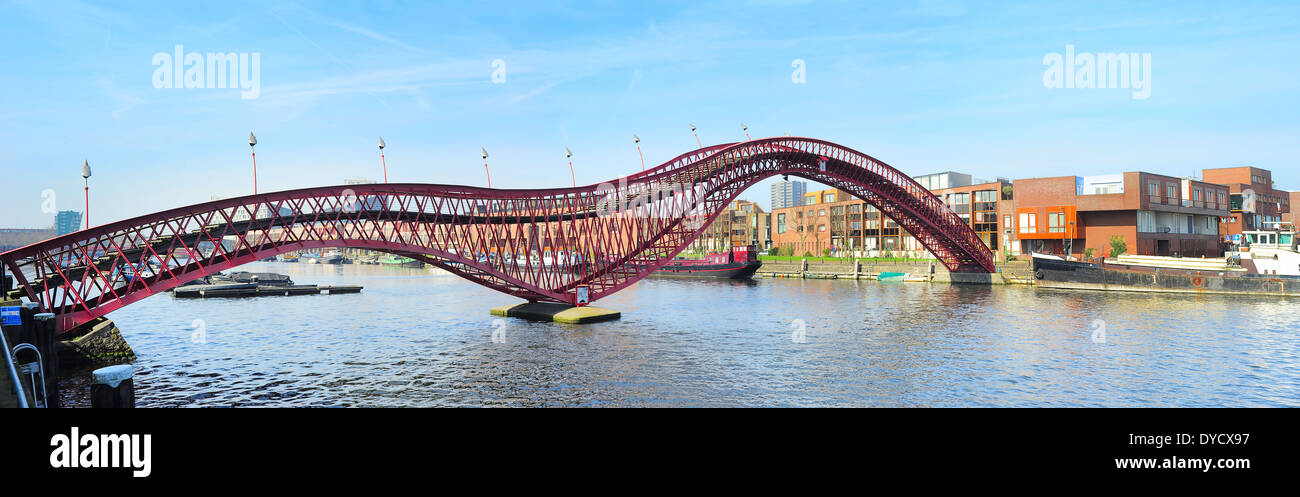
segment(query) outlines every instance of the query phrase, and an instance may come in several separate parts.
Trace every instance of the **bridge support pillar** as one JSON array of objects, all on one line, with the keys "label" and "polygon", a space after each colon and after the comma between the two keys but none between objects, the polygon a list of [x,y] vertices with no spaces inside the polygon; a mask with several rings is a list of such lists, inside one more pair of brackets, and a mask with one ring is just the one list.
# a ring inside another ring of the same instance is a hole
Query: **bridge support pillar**
[{"label": "bridge support pillar", "polygon": [[491,315],[506,317],[514,317],[537,321],[549,321],[566,324],[584,324],[619,319],[622,314],[618,311],[590,306],[579,307],[566,304],[533,302],[496,307],[491,309]]},{"label": "bridge support pillar", "polygon": [[127,363],[135,359],[135,354],[114,323],[106,318],[100,318],[83,325],[71,334],[71,337],[60,342],[58,358],[61,366],[70,368],[90,366],[103,366]]}]

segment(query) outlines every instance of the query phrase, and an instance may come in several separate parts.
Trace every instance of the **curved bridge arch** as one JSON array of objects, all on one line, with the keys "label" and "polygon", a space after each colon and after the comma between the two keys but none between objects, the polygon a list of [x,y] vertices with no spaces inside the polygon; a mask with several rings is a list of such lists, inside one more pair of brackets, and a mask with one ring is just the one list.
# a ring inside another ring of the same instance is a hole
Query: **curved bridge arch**
[{"label": "curved bridge arch", "polygon": [[430,184],[373,184],[307,188],[221,200],[177,208],[79,231],[0,254],[0,261],[20,285],[7,296],[24,296],[59,317],[59,329],[66,331],[136,301],[206,275],[286,252],[331,247],[366,248],[425,261],[490,288],[533,301],[572,302],[576,286],[587,285],[593,301],[629,286],[663,265],[688,245],[745,189],[773,175],[794,175],[837,187],[878,208],[911,234],[952,272],[993,272],[993,256],[972,229],[939,199],[906,175],[868,155],[820,139],[781,137],[718,145],[689,152],[656,167],[606,183],[571,188],[513,190]]}]

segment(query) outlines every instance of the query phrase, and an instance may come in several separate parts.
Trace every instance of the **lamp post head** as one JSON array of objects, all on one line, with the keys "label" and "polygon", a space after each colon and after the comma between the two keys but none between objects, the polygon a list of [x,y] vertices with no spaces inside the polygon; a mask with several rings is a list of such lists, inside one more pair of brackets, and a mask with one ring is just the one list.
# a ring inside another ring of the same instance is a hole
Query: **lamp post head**
[{"label": "lamp post head", "polygon": [[378,140],[378,146],[380,150],[384,149],[386,146],[386,144],[382,138],[382,136],[380,136]]},{"label": "lamp post head", "polygon": [[741,123],[743,132],[744,131],[747,131],[747,127],[743,122],[742,125]]},{"label": "lamp post head", "polygon": [[635,133],[634,136],[634,142],[638,144],[639,144],[640,140],[638,136]]},{"label": "lamp post head", "polygon": [[566,147],[565,149],[566,155],[566,157],[571,158],[572,154],[570,150]]},{"label": "lamp post head", "polygon": [[487,151],[486,151],[485,147],[481,147],[482,157],[482,158],[486,160],[488,157],[489,156]]},{"label": "lamp post head", "polygon": [[251,132],[250,131],[249,140],[249,144],[251,148],[257,144],[257,140],[253,133]]},{"label": "lamp post head", "polygon": [[88,160],[83,160],[83,165],[81,170],[81,174],[83,178],[88,179],[91,175],[91,170],[88,164]]},{"label": "lamp post head", "polygon": [[693,132],[697,130],[696,129],[695,124],[694,126],[692,122],[690,125],[690,127]]}]

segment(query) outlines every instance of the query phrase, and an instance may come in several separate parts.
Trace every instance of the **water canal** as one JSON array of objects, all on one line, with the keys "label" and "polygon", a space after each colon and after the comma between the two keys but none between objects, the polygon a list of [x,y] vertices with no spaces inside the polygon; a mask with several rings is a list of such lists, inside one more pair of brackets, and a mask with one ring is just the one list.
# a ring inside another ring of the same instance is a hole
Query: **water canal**
[{"label": "water canal", "polygon": [[[200,300],[157,295],[111,314],[137,353],[137,401],[140,406],[1173,406],[1300,406],[1300,299],[1052,291],[1026,287],[774,279],[739,283],[702,280],[648,279],[597,304],[624,312],[620,321],[577,326],[494,318],[487,309],[516,300],[444,273],[381,266],[254,263],[240,269],[286,273],[299,283],[365,285],[361,294]],[[76,390],[84,379],[66,378],[64,388]]]}]

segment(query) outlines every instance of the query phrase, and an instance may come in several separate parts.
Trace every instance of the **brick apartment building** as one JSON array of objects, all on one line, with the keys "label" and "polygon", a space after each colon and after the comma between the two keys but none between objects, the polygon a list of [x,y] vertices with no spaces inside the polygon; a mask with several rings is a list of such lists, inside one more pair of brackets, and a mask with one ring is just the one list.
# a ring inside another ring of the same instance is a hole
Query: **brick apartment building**
[{"label": "brick apartment building", "polygon": [[1220,257],[1224,251],[1220,243],[1220,220],[1229,214],[1229,187],[1207,182],[1140,172],[1127,172],[1122,174],[1084,177],[1070,176],[1014,180],[1015,233],[1020,240],[1021,251],[1083,256],[1091,248],[1094,256],[1111,256],[1110,241],[1113,236],[1123,237],[1129,254],[1203,257]]},{"label": "brick apartment building", "polygon": [[1275,189],[1271,175],[1271,171],[1252,167],[1234,167],[1228,168],[1205,169],[1202,174],[1204,181],[1228,186],[1230,193],[1230,215],[1225,216],[1220,226],[1220,234],[1225,245],[1239,244],[1241,232],[1273,228],[1276,223],[1283,221],[1283,216],[1289,214],[1293,193]]},{"label": "brick apartment building", "polygon": [[771,217],[773,246],[788,249],[795,255],[811,253],[820,257],[827,248],[838,254],[864,254],[871,251],[883,251],[897,252],[916,243],[898,225],[874,208],[844,191],[835,188],[804,193],[801,205],[773,210]]},{"label": "brick apartment building", "polygon": [[[1289,223],[1294,226],[1296,222],[1296,215],[1292,212],[1289,211],[1282,214],[1282,219],[1284,223]],[[1300,200],[1300,191],[1293,192],[1288,192],[1289,205],[1293,205]]]},{"label": "brick apartment building", "polygon": [[[788,248],[796,255],[810,253],[821,256],[826,248],[838,255],[851,256],[907,255],[917,257],[925,256],[925,248],[897,224],[873,206],[837,188],[805,193],[803,205],[775,210],[771,213],[773,246]],[[1001,260],[1007,253],[1002,249],[1013,240],[1004,228],[1010,221],[1011,201],[1003,191],[1011,182],[999,181],[991,183],[945,188],[932,192],[970,225]]]},{"label": "brick apartment building", "polygon": [[1012,183],[1008,180],[1000,180],[993,182],[934,190],[933,193],[942,200],[960,217],[966,221],[995,256],[998,261],[1005,261],[1007,256],[1019,254],[1016,233],[1010,228],[1013,224],[1014,211]]},{"label": "brick apartment building", "polygon": [[753,245],[760,250],[765,250],[773,246],[770,237],[770,214],[764,212],[756,203],[743,200],[735,200],[728,207],[701,235],[692,245],[692,250],[704,252],[723,252],[733,246]]}]

